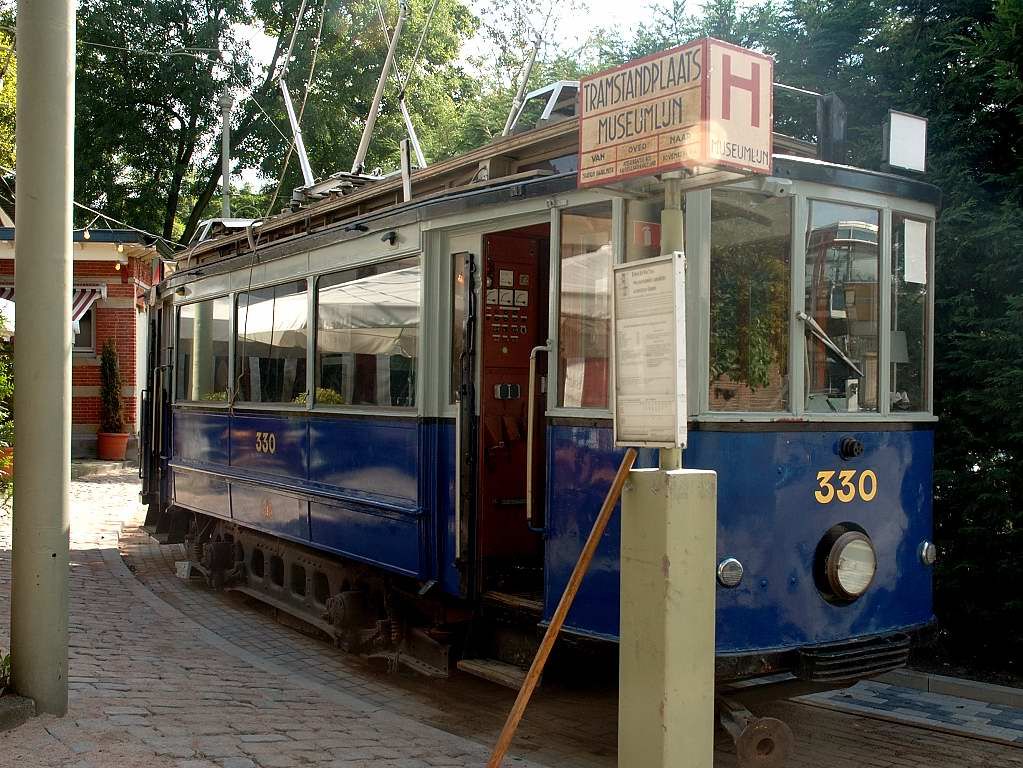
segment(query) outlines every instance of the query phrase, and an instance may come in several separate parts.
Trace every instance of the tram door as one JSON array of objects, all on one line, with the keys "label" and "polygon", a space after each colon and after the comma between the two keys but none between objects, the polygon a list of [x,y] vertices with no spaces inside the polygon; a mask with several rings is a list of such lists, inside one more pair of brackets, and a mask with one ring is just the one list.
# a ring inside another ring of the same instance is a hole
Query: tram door
[{"label": "tram door", "polygon": [[499,592],[532,597],[540,595],[543,585],[543,538],[527,518],[527,462],[534,464],[532,492],[534,508],[544,508],[544,401],[542,391],[546,377],[546,358],[540,354],[533,384],[535,395],[532,451],[527,442],[531,351],[547,339],[547,281],[549,257],[549,226],[539,226],[485,235],[480,273],[480,369],[478,437],[479,455],[477,541],[480,569],[477,582],[484,592]]}]

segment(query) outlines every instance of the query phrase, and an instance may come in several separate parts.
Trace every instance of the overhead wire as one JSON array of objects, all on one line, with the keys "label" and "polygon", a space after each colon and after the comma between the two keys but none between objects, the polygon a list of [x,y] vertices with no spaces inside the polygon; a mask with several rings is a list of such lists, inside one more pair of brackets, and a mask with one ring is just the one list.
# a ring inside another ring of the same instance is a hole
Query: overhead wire
[{"label": "overhead wire", "polygon": [[418,41],[406,75],[403,81],[399,78],[400,83],[399,92],[399,98],[403,98],[410,80],[415,71],[425,38],[428,32],[435,12],[439,4],[439,0],[433,0]]},{"label": "overhead wire", "polygon": [[[99,218],[104,219],[108,224],[112,223],[159,241],[172,248],[184,248],[185,246],[157,234],[135,226],[72,199],[72,205],[95,216],[85,228],[87,229]],[[11,193],[10,202],[16,205],[16,193],[4,179],[5,185]],[[0,171],[16,176],[16,170],[0,164]]]}]

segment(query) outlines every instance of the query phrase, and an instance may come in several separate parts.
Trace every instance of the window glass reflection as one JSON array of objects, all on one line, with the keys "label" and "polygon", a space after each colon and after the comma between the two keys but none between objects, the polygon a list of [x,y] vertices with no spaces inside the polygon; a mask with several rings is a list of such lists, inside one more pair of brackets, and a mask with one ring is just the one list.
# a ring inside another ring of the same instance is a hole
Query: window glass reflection
[{"label": "window glass reflection", "polygon": [[249,402],[276,403],[302,403],[306,396],[306,359],[308,314],[306,281],[302,280],[239,294],[237,310],[237,340],[238,400]]},{"label": "window glass reflection", "polygon": [[928,223],[893,213],[892,252],[892,292],[890,396],[891,411],[924,411],[928,409],[928,323],[930,279],[929,266],[930,233]]},{"label": "window glass reflection", "polygon": [[788,372],[790,283],[791,200],[739,191],[722,189],[713,191],[711,225],[710,372],[709,399],[710,409],[716,411],[773,412],[789,408],[789,376]]},{"label": "window glass reflection", "polygon": [[418,257],[352,269],[323,276],[318,282],[316,363],[317,379],[316,402],[321,405],[353,405],[414,407],[415,398],[421,294],[421,270]]},{"label": "window glass reflection", "polygon": [[812,200],[809,209],[809,227],[806,239],[804,312],[799,315],[805,334],[806,411],[818,413],[877,411],[878,407],[879,245],[879,211],[872,209]]},{"label": "window glass reflection", "polygon": [[176,350],[176,399],[184,401],[202,401],[219,402],[228,400],[229,368],[229,349],[231,302],[229,296],[184,305],[179,308]]},{"label": "window glass reflection", "polygon": [[558,405],[565,407],[608,408],[610,333],[609,275],[612,262],[612,237],[611,204],[607,202],[564,210],[561,216],[559,322],[559,360]]}]

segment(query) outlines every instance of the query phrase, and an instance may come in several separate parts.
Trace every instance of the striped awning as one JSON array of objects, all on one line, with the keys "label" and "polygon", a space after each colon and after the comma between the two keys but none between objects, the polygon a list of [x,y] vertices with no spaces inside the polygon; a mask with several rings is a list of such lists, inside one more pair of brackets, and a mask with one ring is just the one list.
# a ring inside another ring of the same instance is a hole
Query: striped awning
[{"label": "striped awning", "polygon": [[[72,323],[77,329],[78,322],[97,300],[106,297],[106,285],[74,285],[72,292],[72,303],[71,307]],[[15,286],[12,284],[0,285],[0,299],[15,301]]]},{"label": "striped awning", "polygon": [[94,303],[105,295],[105,286],[77,286],[73,288],[72,301],[72,322],[76,324],[87,311],[91,308]]}]

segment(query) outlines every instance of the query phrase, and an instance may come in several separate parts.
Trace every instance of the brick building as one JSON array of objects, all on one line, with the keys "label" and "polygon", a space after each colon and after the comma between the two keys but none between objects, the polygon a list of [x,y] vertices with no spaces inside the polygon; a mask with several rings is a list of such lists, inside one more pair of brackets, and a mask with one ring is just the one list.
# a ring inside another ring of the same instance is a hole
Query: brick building
[{"label": "brick building", "polygon": [[[138,405],[145,380],[147,333],[146,294],[158,272],[160,263],[155,245],[148,244],[142,235],[131,230],[108,229],[74,231],[72,313],[75,319],[72,367],[72,456],[94,456],[100,409],[100,351],[108,338],[113,338],[119,355],[125,427],[134,437],[129,444],[129,458],[133,456],[139,427]],[[14,292],[15,249],[14,228],[0,227],[0,298],[17,301]]]}]

